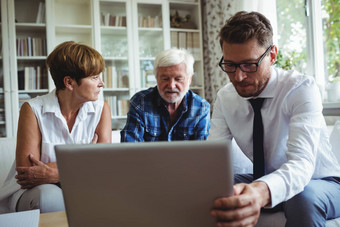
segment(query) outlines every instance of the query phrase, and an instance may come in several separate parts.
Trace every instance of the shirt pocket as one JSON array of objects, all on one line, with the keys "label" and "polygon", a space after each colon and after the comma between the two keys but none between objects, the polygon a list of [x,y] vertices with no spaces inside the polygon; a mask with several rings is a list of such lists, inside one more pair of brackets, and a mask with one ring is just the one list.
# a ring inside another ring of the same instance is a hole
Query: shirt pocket
[{"label": "shirt pocket", "polygon": [[174,130],[174,134],[173,140],[195,140],[195,134],[194,127],[187,127],[183,128],[178,128]]},{"label": "shirt pocket", "polygon": [[161,135],[161,131],[159,127],[147,127],[145,130],[144,136],[144,140],[147,141],[158,141],[162,139],[160,139]]}]

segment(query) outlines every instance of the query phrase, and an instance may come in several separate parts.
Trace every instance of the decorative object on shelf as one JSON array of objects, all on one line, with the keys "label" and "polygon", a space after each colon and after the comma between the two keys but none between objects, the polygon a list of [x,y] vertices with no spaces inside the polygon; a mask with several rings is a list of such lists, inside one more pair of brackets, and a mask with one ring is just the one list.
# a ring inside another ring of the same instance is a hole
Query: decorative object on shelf
[{"label": "decorative object on shelf", "polygon": [[191,16],[189,14],[184,17],[181,17],[178,12],[177,10],[174,15],[170,15],[170,24],[172,28],[177,28],[192,29],[196,29],[196,25],[194,23],[191,19]]}]

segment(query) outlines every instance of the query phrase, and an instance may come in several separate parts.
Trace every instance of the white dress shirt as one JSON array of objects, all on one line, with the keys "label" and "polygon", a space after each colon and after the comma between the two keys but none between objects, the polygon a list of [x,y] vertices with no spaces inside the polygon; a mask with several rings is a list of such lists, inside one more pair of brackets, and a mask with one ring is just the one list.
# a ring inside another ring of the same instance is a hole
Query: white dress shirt
[{"label": "white dress shirt", "polygon": [[[270,82],[258,97],[266,98],[261,110],[264,129],[264,154],[266,175],[257,180],[265,182],[269,187],[271,195],[271,207],[289,199],[303,190],[310,180],[330,176],[340,176],[340,166],[331,150],[328,132],[322,112],[322,103],[319,91],[313,78],[300,74],[295,71],[286,71],[272,67]],[[228,84],[218,92],[213,111],[208,139],[235,140],[240,149],[236,149],[233,153],[242,151],[249,159],[253,161],[253,143],[252,138],[254,113],[248,99],[239,96],[232,84]],[[238,164],[240,154],[233,162],[236,169],[245,169],[243,160]]]}]

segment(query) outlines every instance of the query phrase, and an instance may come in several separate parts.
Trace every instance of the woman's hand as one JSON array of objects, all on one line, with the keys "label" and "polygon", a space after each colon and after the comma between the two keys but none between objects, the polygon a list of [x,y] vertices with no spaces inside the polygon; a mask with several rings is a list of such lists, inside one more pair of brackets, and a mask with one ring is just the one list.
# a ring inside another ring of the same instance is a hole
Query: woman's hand
[{"label": "woman's hand", "polygon": [[56,183],[59,182],[59,176],[57,168],[56,163],[52,163],[46,164],[38,160],[31,154],[30,153],[29,158],[32,164],[32,166],[28,167],[17,167],[16,170],[18,174],[14,177],[17,179],[17,183],[20,184],[22,189],[29,189],[42,184],[52,183]]},{"label": "woman's hand", "polygon": [[91,144],[96,144],[98,140],[98,135],[99,134],[95,133],[93,138],[91,142]]}]

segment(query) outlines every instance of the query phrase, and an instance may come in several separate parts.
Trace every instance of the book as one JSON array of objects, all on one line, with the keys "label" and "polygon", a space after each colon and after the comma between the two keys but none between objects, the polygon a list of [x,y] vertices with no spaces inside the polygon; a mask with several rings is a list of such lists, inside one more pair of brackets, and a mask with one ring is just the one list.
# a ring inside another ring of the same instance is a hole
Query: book
[{"label": "book", "polygon": [[117,96],[105,96],[104,98],[105,102],[109,105],[111,113],[111,115],[112,117],[117,116]]},{"label": "book", "polygon": [[199,57],[200,53],[200,37],[198,32],[194,32],[193,35],[193,54],[196,59],[199,59],[200,55]]},{"label": "book", "polygon": [[40,2],[38,8],[38,10],[36,18],[36,23],[44,23],[45,21],[45,4],[44,2]]},{"label": "book", "polygon": [[102,73],[102,80],[104,84],[104,87],[108,88],[107,87],[107,68],[105,67],[104,71]]},{"label": "book", "polygon": [[123,99],[119,99],[118,102],[118,115],[121,116],[126,116],[128,112],[129,108],[129,100]]},{"label": "book", "polygon": [[26,42],[27,40],[27,56],[33,56],[32,51],[32,38],[28,36]]},{"label": "book", "polygon": [[192,32],[188,32],[187,35],[186,45],[186,49],[191,53],[193,53],[193,34]]},{"label": "book", "polygon": [[129,86],[129,81],[128,70],[119,70],[118,73],[118,79],[119,77],[118,83],[118,87],[121,88],[128,88]]},{"label": "book", "polygon": [[121,26],[122,20],[121,16],[116,16],[116,21],[114,26],[118,27]]},{"label": "book", "polygon": [[118,115],[117,110],[117,96],[111,96],[112,104],[112,112],[111,112],[113,116],[117,116]]},{"label": "book", "polygon": [[116,16],[112,15],[110,15],[109,24],[107,25],[112,26],[116,26]]},{"label": "book", "polygon": [[161,17],[157,16],[155,16],[154,21],[154,27],[158,28],[161,27]]},{"label": "book", "polygon": [[172,31],[171,32],[171,47],[175,47],[178,48],[178,32]]},{"label": "book", "polygon": [[30,71],[29,67],[24,67],[24,90],[29,90],[30,88]]},{"label": "book", "polygon": [[178,32],[178,48],[182,49],[186,49],[187,38],[185,37],[187,37],[187,33],[185,32]]},{"label": "book", "polygon": [[42,74],[41,70],[41,66],[37,66],[36,71],[36,89],[42,89],[41,78]]},{"label": "book", "polygon": [[18,70],[18,89],[20,90],[24,90],[25,88],[25,74],[24,70]]},{"label": "book", "polygon": [[111,73],[111,77],[112,77],[111,82],[111,86],[112,88],[116,88],[120,85],[118,85],[118,80],[117,71],[115,66],[109,66]]},{"label": "book", "polygon": [[106,68],[107,74],[106,87],[108,88],[112,88],[112,68],[110,67],[108,67]]},{"label": "book", "polygon": [[143,70],[142,87],[145,87],[146,88],[155,86],[157,83],[156,78],[154,74],[153,70]]},{"label": "book", "polygon": [[109,26],[110,24],[110,15],[111,14],[107,13],[105,14],[104,15],[104,26]]},{"label": "book", "polygon": [[122,16],[122,22],[121,26],[126,27],[127,25],[127,21],[126,16]]},{"label": "book", "polygon": [[47,68],[46,66],[42,66],[41,71],[42,75],[41,76],[41,89],[47,89],[48,87],[48,73]]}]

